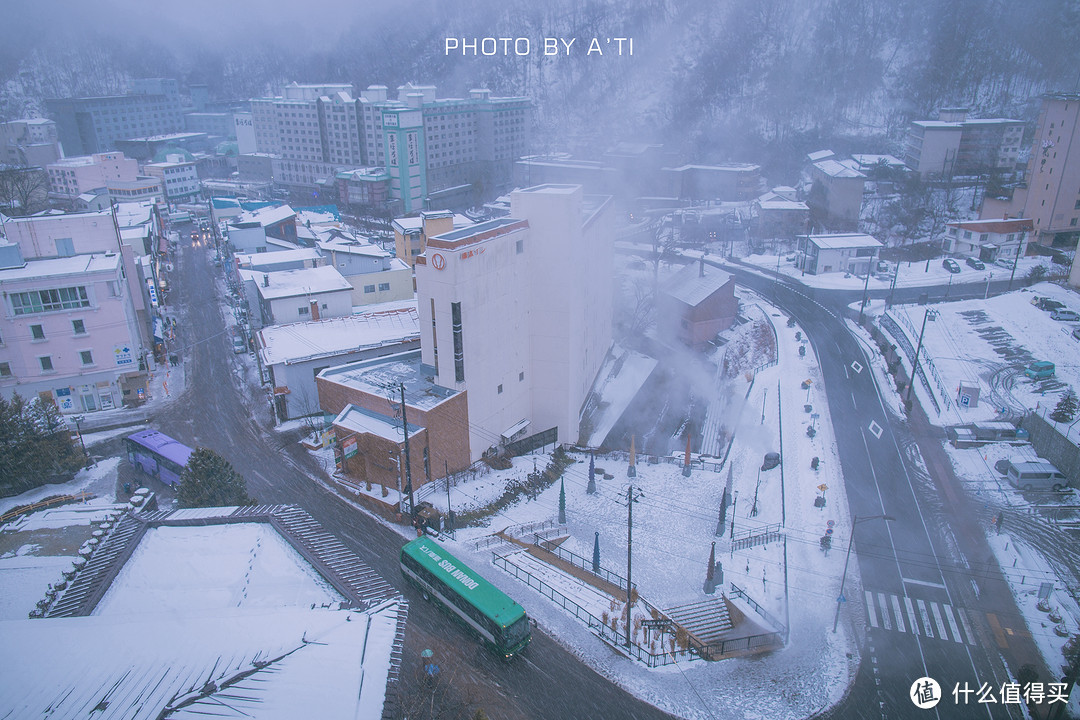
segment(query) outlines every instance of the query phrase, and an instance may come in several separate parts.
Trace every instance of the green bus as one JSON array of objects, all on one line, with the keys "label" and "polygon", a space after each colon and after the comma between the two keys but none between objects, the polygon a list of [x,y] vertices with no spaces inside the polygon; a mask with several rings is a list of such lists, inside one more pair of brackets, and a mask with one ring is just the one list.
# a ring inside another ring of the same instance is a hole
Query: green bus
[{"label": "green bus", "polygon": [[401,570],[405,579],[418,586],[424,593],[425,599],[434,598],[484,640],[485,644],[508,659],[523,650],[531,639],[529,619],[522,607],[425,535],[403,546],[400,555]]}]

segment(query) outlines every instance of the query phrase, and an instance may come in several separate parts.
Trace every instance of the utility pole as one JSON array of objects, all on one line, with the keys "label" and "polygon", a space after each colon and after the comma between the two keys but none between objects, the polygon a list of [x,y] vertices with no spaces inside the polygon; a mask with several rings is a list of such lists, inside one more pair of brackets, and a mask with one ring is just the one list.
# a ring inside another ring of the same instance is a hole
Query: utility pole
[{"label": "utility pole", "polygon": [[451,503],[450,487],[451,479],[448,467],[448,461],[444,459],[444,463],[447,495],[447,529],[452,532],[454,531],[454,518]]},{"label": "utility pole", "polygon": [[1020,251],[1023,245],[1022,239],[1016,247],[1007,291],[1011,291],[1017,267],[1018,260],[1020,255]]},{"label": "utility pole", "polygon": [[632,512],[633,504],[644,495],[640,491],[635,495],[632,485],[629,485],[627,493],[628,523],[627,534],[627,589],[626,644],[629,649],[632,643],[631,629],[632,557]]},{"label": "utility pole", "polygon": [[893,303],[893,298],[895,289],[897,282],[900,265],[898,261],[896,267],[893,273],[893,276],[891,280],[889,298],[888,296],[887,306],[891,307]]},{"label": "utility pole", "polygon": [[868,262],[866,272],[866,276],[864,284],[864,290],[860,307],[860,311],[858,323],[861,327],[864,318],[865,308],[867,303],[868,287],[871,271],[871,267],[874,261],[874,256],[872,256]]},{"label": "utility pole", "polygon": [[404,433],[405,469],[406,482],[405,491],[408,495],[409,499],[409,512],[411,517],[415,518],[416,511],[413,496],[413,491],[411,479],[411,458],[409,450],[409,438],[407,418],[406,414],[405,391],[404,382],[399,383],[401,398],[402,424]]}]

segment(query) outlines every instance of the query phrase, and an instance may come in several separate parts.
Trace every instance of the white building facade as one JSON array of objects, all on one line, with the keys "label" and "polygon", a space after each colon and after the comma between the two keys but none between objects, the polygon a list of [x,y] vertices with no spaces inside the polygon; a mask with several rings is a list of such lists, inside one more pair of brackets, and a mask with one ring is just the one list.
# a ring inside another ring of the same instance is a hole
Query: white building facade
[{"label": "white building facade", "polygon": [[423,363],[434,368],[437,384],[467,392],[471,456],[477,460],[489,447],[557,428],[559,441],[577,441],[581,408],[611,342],[613,223],[609,199],[585,196],[580,185],[546,185],[512,192],[510,216],[428,238],[426,253],[417,257],[416,274]]}]

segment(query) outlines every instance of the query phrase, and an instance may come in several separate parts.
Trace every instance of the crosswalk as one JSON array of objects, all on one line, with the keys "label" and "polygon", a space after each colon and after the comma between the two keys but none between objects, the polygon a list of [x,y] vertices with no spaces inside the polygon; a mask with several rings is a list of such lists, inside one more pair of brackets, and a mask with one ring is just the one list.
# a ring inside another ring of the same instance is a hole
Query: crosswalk
[{"label": "crosswalk", "polygon": [[956,642],[962,644],[976,645],[977,641],[972,629],[971,618],[967,610],[944,603],[878,592],[864,591],[865,601],[870,628],[906,633]]}]

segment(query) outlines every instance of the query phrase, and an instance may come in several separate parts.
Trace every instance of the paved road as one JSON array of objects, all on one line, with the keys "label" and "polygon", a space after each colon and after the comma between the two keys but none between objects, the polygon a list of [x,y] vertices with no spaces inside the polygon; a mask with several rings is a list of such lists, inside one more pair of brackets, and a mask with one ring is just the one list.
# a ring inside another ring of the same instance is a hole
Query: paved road
[{"label": "paved road", "polygon": [[[297,437],[283,437],[267,429],[272,421],[267,399],[242,378],[251,373],[232,352],[222,317],[208,250],[184,239],[177,251],[178,276],[173,280],[173,311],[177,313],[179,341],[187,378],[186,389],[154,421],[164,432],[186,443],[208,447],[225,456],[247,480],[249,492],[261,502],[298,504],[403,593],[410,601],[402,677],[407,697],[425,700],[410,709],[409,718],[429,717],[428,702],[432,690],[420,684],[419,655],[424,647],[435,650],[445,681],[434,690],[444,717],[470,716],[480,706],[493,718],[669,718],[667,714],[631,696],[597,674],[539,630],[523,656],[508,664],[494,657],[401,580],[396,561],[403,537],[357,510],[311,479],[323,471],[296,443]],[[190,229],[180,235],[190,238]]]},{"label": "paved road", "polygon": [[[999,688],[1026,662],[1042,665],[1032,641],[1023,636],[1024,623],[984,537],[980,523],[989,521],[956,485],[938,433],[918,411],[906,422],[887,411],[872,376],[866,351],[841,321],[842,306],[862,293],[814,291],[784,280],[778,281],[730,267],[741,283],[758,290],[794,316],[814,346],[821,366],[852,515],[868,518],[887,514],[895,520],[867,519],[856,524],[854,548],[863,585],[859,590],[849,585],[841,621],[852,623],[863,640],[862,667],[849,696],[828,715],[837,718],[953,717],[1022,718],[1018,705],[954,705],[951,692],[957,683],[980,687],[983,682]],[[939,682],[947,698],[933,710],[918,710],[908,697],[913,681],[928,674]],[[931,472],[923,472],[915,461],[917,446]],[[837,531],[842,541],[851,536],[851,526]],[[952,295],[972,289],[953,286]],[[1052,680],[1043,669],[1042,680]]]}]

